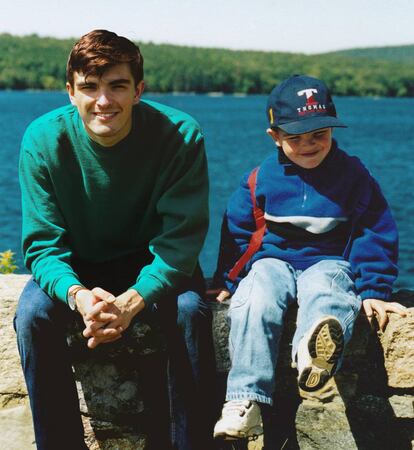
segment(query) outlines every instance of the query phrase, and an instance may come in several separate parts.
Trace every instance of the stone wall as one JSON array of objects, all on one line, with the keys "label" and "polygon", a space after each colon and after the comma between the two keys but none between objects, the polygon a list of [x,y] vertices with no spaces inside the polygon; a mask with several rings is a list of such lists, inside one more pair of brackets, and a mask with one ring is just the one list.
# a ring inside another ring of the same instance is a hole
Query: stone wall
[{"label": "stone wall", "polygon": [[26,388],[20,364],[12,321],[18,298],[27,280],[27,276],[13,275],[0,275],[0,392],[0,448],[4,449],[21,450],[35,449],[30,409],[28,405],[28,401]]},{"label": "stone wall", "polygon": [[[346,351],[343,367],[322,392],[300,398],[296,384],[296,373],[290,366],[290,343],[294,328],[296,310],[289,310],[286,329],[282,338],[281,351],[277,373],[278,387],[275,396],[275,407],[263,410],[265,430],[264,443],[267,449],[347,449],[385,449],[412,450],[414,444],[414,292],[402,291],[395,295],[395,299],[410,307],[409,315],[405,319],[393,314],[385,333],[373,330],[362,316],[358,319],[352,340]],[[163,342],[156,330],[151,330],[148,326],[136,324],[125,342],[107,349],[103,346],[92,352],[86,349],[78,330],[72,330],[70,342],[87,440],[90,449],[116,450],[145,449],[147,440],[144,432],[148,409],[145,387],[147,373],[160,373],[164,363]],[[27,279],[26,275],[0,275],[0,406],[0,448],[11,450],[35,449],[30,413],[25,385],[21,372],[12,324],[12,320],[18,297]],[[217,404],[221,403],[229,360],[227,346],[228,328],[225,319],[227,304],[212,304],[218,385]],[[263,444],[261,439],[248,445],[249,449],[259,450]],[[247,448],[242,442],[237,448]]]}]

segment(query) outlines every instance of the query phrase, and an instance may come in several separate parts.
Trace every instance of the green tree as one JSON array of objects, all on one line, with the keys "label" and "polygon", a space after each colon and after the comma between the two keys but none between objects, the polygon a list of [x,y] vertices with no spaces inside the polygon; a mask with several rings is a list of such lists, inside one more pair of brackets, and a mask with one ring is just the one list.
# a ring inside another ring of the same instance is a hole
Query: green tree
[{"label": "green tree", "polygon": [[[274,52],[242,51],[147,43],[139,43],[145,60],[145,76],[147,92],[165,92],[178,91],[203,93],[211,91],[253,93],[268,93],[277,83],[295,73],[303,73],[323,79],[336,95],[382,96],[399,97],[403,96],[414,97],[414,46],[405,46],[382,49],[361,49],[308,56],[310,55]],[[36,35],[18,37],[7,34],[0,34],[0,89],[40,89],[57,90],[64,89],[66,60],[75,39],[42,38]]]}]

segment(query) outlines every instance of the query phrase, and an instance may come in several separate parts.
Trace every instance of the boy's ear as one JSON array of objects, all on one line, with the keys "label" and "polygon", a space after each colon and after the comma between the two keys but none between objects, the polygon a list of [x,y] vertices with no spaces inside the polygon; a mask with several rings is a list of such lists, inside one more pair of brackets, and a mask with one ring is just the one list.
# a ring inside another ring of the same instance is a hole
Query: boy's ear
[{"label": "boy's ear", "polygon": [[273,139],[276,144],[276,145],[281,146],[280,143],[280,136],[278,131],[274,129],[270,128],[269,127],[266,131],[267,134]]}]

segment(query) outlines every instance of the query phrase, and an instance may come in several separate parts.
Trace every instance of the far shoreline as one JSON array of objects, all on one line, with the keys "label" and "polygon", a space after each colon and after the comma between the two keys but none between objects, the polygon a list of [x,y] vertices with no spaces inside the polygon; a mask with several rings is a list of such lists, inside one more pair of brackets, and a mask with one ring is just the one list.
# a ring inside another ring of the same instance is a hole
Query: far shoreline
[{"label": "far shoreline", "polygon": [[[169,95],[178,97],[183,96],[183,97],[198,96],[204,96],[212,98],[231,97],[241,98],[252,97],[267,96],[269,93],[252,93],[234,92],[212,91],[205,92],[187,91],[168,91],[164,92],[160,91],[145,91],[143,95],[144,97],[149,96],[162,96]],[[334,94],[333,98],[361,98],[377,100],[386,99],[413,100],[414,96],[389,96],[367,95],[342,95]],[[58,90],[25,88],[26,89],[0,89],[0,95],[3,93],[32,93],[36,94],[41,93],[58,93],[67,94],[65,89]]]}]

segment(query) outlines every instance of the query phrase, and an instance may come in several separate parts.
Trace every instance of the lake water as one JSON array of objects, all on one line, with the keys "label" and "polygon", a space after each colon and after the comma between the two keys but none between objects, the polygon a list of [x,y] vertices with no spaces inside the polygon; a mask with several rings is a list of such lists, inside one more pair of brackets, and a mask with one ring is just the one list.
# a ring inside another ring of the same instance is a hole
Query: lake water
[{"label": "lake water", "polygon": [[[349,129],[336,129],[335,134],[341,147],[350,153],[360,157],[380,183],[393,211],[400,233],[400,274],[396,288],[414,288],[414,193],[414,99],[337,98],[336,103],[339,116]],[[201,256],[201,264],[207,276],[211,275],[215,267],[221,219],[228,197],[238,184],[242,174],[259,164],[264,157],[276,148],[265,133],[266,123],[264,110],[266,101],[266,96],[241,96],[169,95],[147,95],[146,98],[155,100],[183,110],[194,116],[201,124],[204,130],[211,182],[211,224],[205,247]],[[20,197],[17,168],[20,141],[26,126],[36,117],[54,108],[68,103],[66,94],[55,92],[14,92],[0,91],[0,251],[11,249],[16,252],[20,272],[24,272],[20,249]]]}]

